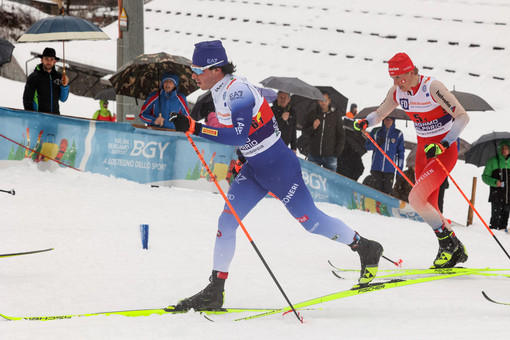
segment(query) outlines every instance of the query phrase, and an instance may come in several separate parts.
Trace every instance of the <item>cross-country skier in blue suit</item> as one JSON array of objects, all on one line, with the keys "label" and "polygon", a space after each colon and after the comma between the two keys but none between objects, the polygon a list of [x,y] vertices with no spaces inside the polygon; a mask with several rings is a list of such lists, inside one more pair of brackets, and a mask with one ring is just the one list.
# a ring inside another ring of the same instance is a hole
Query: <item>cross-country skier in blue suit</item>
[{"label": "cross-country skier in blue suit", "polygon": [[[201,89],[211,91],[218,119],[225,128],[215,128],[203,125],[184,115],[174,114],[170,119],[175,125],[177,131],[188,132],[219,143],[238,146],[246,161],[229,190],[228,195],[231,205],[242,220],[269,191],[276,195],[295,219],[308,231],[347,245],[360,256],[362,272],[359,280],[360,284],[367,284],[375,277],[383,248],[379,243],[364,238],[339,219],[329,216],[317,208],[303,180],[299,160],[293,151],[281,140],[277,122],[268,104],[255,87],[244,78],[234,75],[235,67],[228,59],[220,40],[196,43],[192,63],[193,78]],[[235,251],[237,222],[226,204],[218,222],[218,229],[214,252],[213,272],[210,278],[210,284],[200,292],[179,302],[175,309],[183,310],[218,309],[222,307],[224,299],[224,286]]]}]

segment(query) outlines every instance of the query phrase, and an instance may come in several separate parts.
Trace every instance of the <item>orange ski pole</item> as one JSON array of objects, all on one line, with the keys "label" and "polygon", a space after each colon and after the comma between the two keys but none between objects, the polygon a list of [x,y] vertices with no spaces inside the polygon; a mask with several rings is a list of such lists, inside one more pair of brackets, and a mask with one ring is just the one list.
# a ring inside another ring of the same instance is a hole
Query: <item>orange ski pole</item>
[{"label": "orange ski pole", "polygon": [[494,234],[490,228],[484,220],[464,193],[453,178],[450,173],[443,164],[437,157],[436,160],[438,163],[443,169],[465,199],[479,218],[484,225],[505,253],[510,260],[510,256],[508,253]]}]

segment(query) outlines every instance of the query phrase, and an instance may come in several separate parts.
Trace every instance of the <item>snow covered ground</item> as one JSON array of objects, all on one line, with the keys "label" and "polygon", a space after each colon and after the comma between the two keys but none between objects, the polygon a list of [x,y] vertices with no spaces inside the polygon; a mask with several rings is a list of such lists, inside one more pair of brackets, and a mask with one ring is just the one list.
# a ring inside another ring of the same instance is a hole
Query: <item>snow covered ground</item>
[{"label": "snow covered ground", "polygon": [[[220,195],[175,188],[155,188],[119,179],[62,168],[52,172],[38,170],[34,163],[22,162],[18,166],[0,170],[0,189],[15,189],[16,196],[0,193],[3,218],[0,229],[1,253],[6,253],[55,247],[53,252],[0,259],[0,313],[15,316],[33,316],[96,312],[137,308],[157,308],[173,304],[205,287],[211,268],[217,218],[224,204]],[[481,295],[482,289],[495,299],[510,301],[509,279],[502,277],[467,276],[377,292],[330,302],[320,305],[321,310],[301,312],[306,323],[299,324],[293,313],[234,323],[229,316],[213,316],[214,324],[196,313],[131,318],[115,316],[41,322],[23,321],[0,321],[0,333],[3,339],[148,339],[166,338],[189,339],[215,338],[230,339],[342,339],[346,338],[367,339],[466,339],[501,338],[508,334],[509,307],[489,303]],[[291,301],[295,303],[349,288],[357,282],[354,274],[341,281],[332,275],[327,259],[342,267],[359,268],[359,258],[348,247],[304,231],[275,199],[264,199],[243,222]],[[322,210],[343,220],[366,237],[376,239],[384,245],[386,256],[395,260],[403,259],[404,268],[429,267],[437,251],[437,241],[427,224],[401,219],[389,218],[320,202]],[[285,301],[241,230],[239,230],[237,251],[226,287],[226,307],[285,307]],[[470,257],[466,265],[470,267],[510,268],[510,261],[477,218],[471,227],[458,227],[454,230],[467,247]],[[449,188],[446,195],[445,216],[461,221],[465,220],[467,206],[455,188]],[[150,224],[149,250],[142,250],[138,224]],[[479,190],[477,206],[485,219],[489,219],[489,205],[485,202],[488,190]],[[461,161],[452,174],[462,184],[471,182],[464,165]],[[510,250],[510,235],[502,231],[494,232],[506,250]],[[382,260],[381,268],[394,268],[390,262]]]},{"label": "snow covered ground", "polygon": [[[163,307],[195,293],[206,285],[210,273],[217,218],[224,204],[220,195],[175,188],[153,188],[124,180],[66,169],[40,172],[35,164],[22,162],[18,166],[0,170],[0,190],[16,189],[16,196],[0,193],[3,217],[0,229],[0,254],[53,247],[53,252],[0,259],[0,313],[16,316],[84,313],[126,309]],[[383,61],[401,50],[410,52],[417,66],[438,63],[437,69],[427,72],[460,91],[478,93],[495,108],[496,112],[472,112],[470,123],[461,136],[471,143],[483,133],[505,130],[510,126],[509,105],[504,95],[509,89],[509,80],[495,80],[492,76],[509,74],[508,47],[497,57],[495,49],[508,35],[508,3],[499,0],[433,1],[413,0],[400,7],[399,2],[374,0],[359,2],[331,0],[313,6],[302,0],[280,1],[291,9],[288,16],[291,26],[271,26],[273,31],[228,31],[193,24],[196,12],[213,13],[216,17],[227,12],[225,1],[189,1],[172,3],[175,8],[194,12],[180,34],[173,31],[171,44],[156,37],[154,27],[146,37],[146,53],[164,51],[190,57],[194,43],[200,40],[195,31],[205,30],[215,37],[230,36],[224,43],[240,72],[255,83],[271,75],[296,75],[313,84],[334,86],[361,107],[378,105],[391,84]],[[214,324],[194,313],[131,318],[117,316],[43,322],[9,322],[0,320],[0,338],[5,339],[144,339],[168,338],[189,339],[213,338],[236,339],[316,339],[452,339],[503,338],[508,333],[509,307],[490,304],[481,295],[482,289],[497,300],[510,301],[509,278],[469,276],[366,294],[323,304],[321,310],[301,312],[306,322],[301,325],[292,314],[235,323],[228,321],[230,316],[214,316]],[[275,199],[264,199],[244,221],[255,242],[293,303],[350,288],[357,281],[353,275],[341,281],[332,275],[327,259],[342,267],[357,268],[360,264],[357,255],[344,246],[304,231]],[[427,225],[409,220],[389,218],[321,203],[322,210],[343,220],[363,235],[381,242],[389,259],[403,259],[405,268],[429,267],[437,251],[437,240]],[[226,288],[226,307],[283,307],[286,303],[240,229],[238,236],[238,247]],[[468,267],[510,268],[510,260],[475,215],[473,226],[454,229],[469,251]],[[487,186],[480,181],[481,168],[459,161],[451,175],[469,197],[473,177],[478,177],[476,208],[488,223],[490,215]],[[79,54],[102,67],[114,67],[114,46],[107,42],[69,42],[65,55],[72,60]],[[305,35],[307,25],[316,27],[315,47],[332,46],[334,52],[345,48],[340,58],[328,58],[323,54],[310,51],[295,55],[277,45],[287,43],[294,48]],[[467,204],[451,182],[445,198],[445,216],[464,224],[467,216]],[[22,108],[21,97],[24,84],[0,78],[1,106]],[[99,105],[96,101],[71,95],[61,112],[78,117],[90,117]],[[374,30],[406,33],[393,42],[366,44],[366,34]],[[251,2],[253,9],[241,14],[254,20],[266,15],[269,22],[283,6],[261,6]],[[320,23],[324,26],[349,28],[345,38],[339,43],[324,39],[331,34],[321,34]],[[253,54],[254,46],[232,41],[232,37],[256,33],[257,42],[269,41],[273,46],[256,45],[260,58]],[[430,34],[437,38],[437,27],[444,31],[439,45],[449,49],[442,60],[432,44],[422,42]],[[17,57],[41,50],[47,44],[18,44],[14,50]],[[149,250],[142,250],[138,226],[143,223],[150,225]],[[494,231],[504,248],[510,250],[510,235],[502,231]],[[397,122],[409,142],[415,140],[411,125]],[[454,53],[447,41],[456,38],[460,40],[458,53]],[[471,42],[483,44],[477,55],[468,47]],[[154,14],[166,1],[149,2]],[[467,75],[474,67],[482,71],[479,77]],[[459,29],[458,15],[469,23]],[[415,36],[420,40],[405,43],[405,36]],[[380,268],[392,268],[391,263],[383,260]],[[460,70],[455,73],[444,72],[453,65]],[[115,39],[114,27],[105,29]],[[449,20],[434,20],[438,13]],[[395,20],[383,21],[384,13]],[[317,65],[323,65],[325,69],[315,72]],[[158,21],[145,20],[149,27]],[[364,159],[368,172],[368,154]],[[350,52],[355,58],[344,58]],[[54,46],[60,52],[61,43]]]}]

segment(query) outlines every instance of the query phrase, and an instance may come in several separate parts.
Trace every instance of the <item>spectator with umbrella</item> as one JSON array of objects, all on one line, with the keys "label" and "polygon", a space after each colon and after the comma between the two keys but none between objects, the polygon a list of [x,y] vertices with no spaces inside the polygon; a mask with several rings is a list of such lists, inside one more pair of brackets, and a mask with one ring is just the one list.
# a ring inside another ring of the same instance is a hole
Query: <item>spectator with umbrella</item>
[{"label": "spectator with umbrella", "polygon": [[329,92],[322,90],[323,100],[317,100],[318,105],[316,109],[308,113],[305,120],[302,131],[304,136],[309,139],[308,152],[308,160],[332,171],[337,171],[337,158],[343,151],[345,140],[345,134],[341,117],[339,112],[335,107],[331,105],[331,100]]},{"label": "spectator with umbrella", "polygon": [[174,73],[167,72],[163,74],[161,81],[161,88],[157,91],[152,92],[148,97],[143,105],[139,116],[141,121],[149,125],[162,127],[169,129],[175,129],[175,124],[169,121],[171,113],[177,113],[189,116],[189,111],[185,96],[177,91],[179,84],[179,76]]},{"label": "spectator with umbrella", "polygon": [[45,48],[42,54],[37,56],[41,59],[41,63],[36,66],[34,71],[28,76],[23,95],[23,102],[25,110],[44,112],[53,114],[60,115],[59,106],[59,101],[66,102],[69,92],[69,78],[64,74],[59,73],[55,68],[55,64],[60,58],[56,57],[56,51],[52,48]]},{"label": "spectator with umbrella", "polygon": [[290,94],[286,92],[282,91],[278,91],[277,98],[272,104],[272,110],[274,115],[277,121],[279,129],[281,133],[281,137],[287,146],[289,146],[295,153],[297,148],[297,128],[296,117],[293,109],[290,104]]},{"label": "spectator with umbrella", "polygon": [[490,229],[503,229],[507,230],[510,210],[509,180],[510,174],[510,139],[501,141],[497,155],[489,159],[487,162],[482,175],[482,179],[484,183],[490,186],[489,202],[491,202],[491,210]]}]

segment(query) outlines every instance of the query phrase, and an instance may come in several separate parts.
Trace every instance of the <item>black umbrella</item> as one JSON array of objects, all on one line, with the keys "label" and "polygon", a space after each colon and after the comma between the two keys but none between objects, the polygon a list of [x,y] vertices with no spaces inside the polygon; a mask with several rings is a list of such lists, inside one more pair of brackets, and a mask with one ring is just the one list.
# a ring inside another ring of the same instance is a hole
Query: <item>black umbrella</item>
[{"label": "black umbrella", "polygon": [[471,144],[471,148],[467,151],[465,155],[465,159],[466,163],[474,164],[479,167],[481,166],[485,166],[488,160],[496,155],[499,149],[499,145],[502,140],[506,140],[510,141],[510,132],[493,132],[488,134],[483,135],[473,143]]},{"label": "black umbrella", "polygon": [[65,56],[64,41],[82,40],[110,40],[109,36],[94,24],[84,19],[72,16],[66,15],[62,11],[62,15],[60,15],[44,18],[38,21],[28,29],[26,33],[21,36],[17,41],[18,43],[35,42],[62,41],[63,45],[63,72],[65,75]]},{"label": "black umbrella", "polygon": [[[311,111],[315,110],[317,105],[317,101],[313,99],[307,98],[299,95],[293,94],[291,98],[290,104],[294,111],[296,115],[297,123],[300,128],[303,124],[305,119],[306,114]],[[348,98],[343,95],[334,88],[330,86],[314,86],[320,91],[326,91],[330,95],[331,101],[331,106],[335,107],[340,112],[341,116],[345,116],[348,102]]]},{"label": "black umbrella", "polygon": [[114,88],[111,87],[109,88],[104,89],[97,94],[95,94],[97,95],[93,98],[97,100],[102,100],[115,101],[116,99],[116,93]]},{"label": "black umbrella", "polygon": [[199,96],[190,113],[190,116],[197,121],[206,118],[209,113],[215,111],[215,107],[213,101],[210,91],[206,91],[205,93]]},{"label": "black umbrella", "polygon": [[267,87],[283,91],[291,94],[295,94],[303,96],[312,99],[323,100],[323,96],[321,92],[315,87],[305,82],[298,78],[294,77],[269,77],[259,82],[266,87]]},{"label": "black umbrella", "polygon": [[14,48],[14,45],[5,39],[1,38],[0,39],[0,66],[11,61],[12,52]]},{"label": "black umbrella", "polygon": [[[399,109],[394,109],[388,116],[395,119],[410,120],[411,120],[407,114],[403,110]],[[368,107],[361,110],[355,117],[355,119],[363,119],[367,117],[370,113],[374,111],[379,107],[375,106],[372,106],[374,107]]]},{"label": "black umbrella", "polygon": [[467,111],[482,111],[493,110],[493,108],[483,99],[477,95],[469,93],[457,91],[454,90],[450,92],[456,97],[459,102],[464,108]]}]

